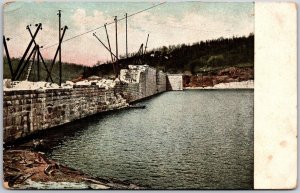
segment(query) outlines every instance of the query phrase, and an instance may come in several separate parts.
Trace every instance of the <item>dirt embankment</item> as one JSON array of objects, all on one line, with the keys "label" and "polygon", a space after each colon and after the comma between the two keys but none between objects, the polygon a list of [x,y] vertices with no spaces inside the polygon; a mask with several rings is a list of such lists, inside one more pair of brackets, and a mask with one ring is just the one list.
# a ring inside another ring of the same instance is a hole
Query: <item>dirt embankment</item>
[{"label": "dirt embankment", "polygon": [[212,87],[217,84],[222,83],[239,82],[243,81],[252,80],[254,79],[254,69],[252,68],[246,68],[230,67],[213,73],[209,73],[206,75],[197,75],[185,76],[184,79],[184,87]]},{"label": "dirt embankment", "polygon": [[83,173],[68,167],[62,165],[52,160],[47,159],[42,152],[37,152],[26,150],[4,150],[3,154],[4,168],[4,187],[8,189],[145,189],[141,187],[127,182],[121,181],[114,179],[110,179],[94,178],[87,175]]}]

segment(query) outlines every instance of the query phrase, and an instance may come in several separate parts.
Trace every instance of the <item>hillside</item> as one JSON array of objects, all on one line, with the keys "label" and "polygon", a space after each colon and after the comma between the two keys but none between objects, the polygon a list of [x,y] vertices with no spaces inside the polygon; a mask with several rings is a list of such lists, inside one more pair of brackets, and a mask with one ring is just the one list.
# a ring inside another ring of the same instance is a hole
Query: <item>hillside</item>
[{"label": "hillside", "polygon": [[[207,73],[221,70],[230,67],[237,67],[242,68],[247,67],[254,68],[254,35],[252,33],[247,37],[220,38],[215,40],[210,40],[198,42],[191,45],[182,44],[176,46],[162,47],[148,51],[144,56],[142,56],[131,54],[130,58],[126,59],[122,56],[119,62],[121,68],[126,68],[130,64],[146,64],[169,73],[181,73],[190,74]],[[97,65],[86,74],[100,75],[113,73],[113,68],[111,63]]]},{"label": "hillside", "polygon": [[[198,42],[191,45],[186,45],[186,44],[166,46],[147,51],[147,53],[143,55],[139,55],[135,53],[130,54],[129,59],[122,56],[119,62],[118,68],[126,68],[131,64],[146,64],[169,73],[183,73],[187,75],[211,75],[219,76],[221,70],[233,67],[240,71],[247,71],[248,75],[243,79],[253,79],[254,55],[254,35],[252,33],[247,37],[220,38],[215,40],[210,40]],[[94,75],[101,76],[108,76],[113,77],[113,67],[112,63],[98,64],[93,67],[86,67],[77,64],[63,63],[63,81],[75,79],[81,77],[86,77]],[[52,73],[54,81],[58,83],[58,77],[59,73],[58,68],[58,63],[55,63]],[[4,57],[4,78],[10,78],[10,75],[6,57]],[[28,80],[36,81],[34,73],[36,73],[36,68],[33,68],[31,77]],[[20,59],[16,58],[12,59],[13,66],[15,69]],[[44,80],[47,74],[42,66],[41,75],[41,79]],[[45,60],[48,67],[51,62],[50,60]],[[24,73],[20,80],[25,80],[25,73]]]},{"label": "hillside", "polygon": [[[62,62],[62,74],[63,72],[62,81],[64,82],[68,80],[73,80],[71,79],[77,78],[81,75],[84,74],[84,71],[89,68],[82,65]],[[54,81],[54,82],[58,83],[59,81],[59,69],[58,62],[56,62],[53,67],[52,73],[52,77]],[[8,64],[7,63],[7,59],[8,58],[4,57],[3,76],[4,79],[10,79],[11,77]],[[37,81],[37,68],[38,67],[34,66],[31,71],[31,73],[29,77],[29,81]],[[45,80],[47,74],[44,67],[42,63],[40,63],[40,72],[41,80]],[[20,60],[19,58],[12,58],[12,65],[14,70],[16,69],[18,64]],[[21,75],[20,80],[25,80],[26,75],[29,64],[25,69],[23,74]],[[50,60],[46,60],[45,62],[48,68],[49,68],[51,62]]]}]

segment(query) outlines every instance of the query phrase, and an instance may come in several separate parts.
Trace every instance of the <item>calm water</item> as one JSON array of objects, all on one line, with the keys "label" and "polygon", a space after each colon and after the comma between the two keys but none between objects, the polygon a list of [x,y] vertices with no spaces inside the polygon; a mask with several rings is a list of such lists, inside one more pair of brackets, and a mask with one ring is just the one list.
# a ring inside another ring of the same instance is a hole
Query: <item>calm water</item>
[{"label": "calm water", "polygon": [[167,92],[140,103],[146,105],[146,109],[129,109],[98,116],[91,119],[71,124],[72,130],[71,134],[62,134],[58,131],[53,135],[48,136],[57,141],[48,155],[62,163],[91,175],[101,177],[111,177],[158,189],[253,189],[253,90],[233,90],[223,91],[199,91]]}]

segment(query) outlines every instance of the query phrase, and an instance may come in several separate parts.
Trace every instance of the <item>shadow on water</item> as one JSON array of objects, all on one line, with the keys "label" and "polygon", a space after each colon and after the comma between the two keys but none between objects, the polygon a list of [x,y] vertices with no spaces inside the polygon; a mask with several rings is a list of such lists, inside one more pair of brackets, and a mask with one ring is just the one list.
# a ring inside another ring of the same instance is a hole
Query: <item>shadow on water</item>
[{"label": "shadow on water", "polygon": [[42,149],[46,154],[51,153],[52,149],[57,146],[61,144],[65,140],[71,139],[83,133],[92,126],[99,124],[103,118],[111,116],[118,116],[118,114],[121,114],[132,109],[125,108],[123,109],[115,110],[104,112],[99,113],[85,117],[81,119],[77,120],[58,126],[48,129],[37,131],[37,132],[23,138],[14,141],[9,143],[4,143],[4,148],[9,149],[13,148],[20,149],[33,149],[33,141],[38,141],[43,140],[44,144],[44,148]]},{"label": "shadow on water", "polygon": [[[132,111],[136,111],[140,109],[122,108],[124,109],[110,110],[112,111],[103,112],[92,115],[61,125],[48,129],[38,131],[30,135],[14,141],[3,145],[5,149],[17,148],[18,149],[34,149],[33,141],[38,141],[42,140],[44,144],[42,149],[36,149],[47,153],[45,154],[50,154],[55,147],[60,145],[63,141],[72,139],[82,134],[91,127],[100,124],[102,119],[109,117],[118,117],[116,116]],[[129,104],[136,105],[148,101],[154,100],[155,97],[158,97],[164,93],[160,93],[155,95],[142,99],[135,101]]]}]

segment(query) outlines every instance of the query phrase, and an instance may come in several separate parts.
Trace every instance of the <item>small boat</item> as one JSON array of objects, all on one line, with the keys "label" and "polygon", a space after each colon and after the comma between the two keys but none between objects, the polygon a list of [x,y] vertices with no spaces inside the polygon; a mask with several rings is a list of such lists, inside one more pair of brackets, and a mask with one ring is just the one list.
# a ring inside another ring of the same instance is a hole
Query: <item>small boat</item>
[{"label": "small boat", "polygon": [[130,105],[129,108],[134,108],[143,109],[147,106],[143,105]]}]

